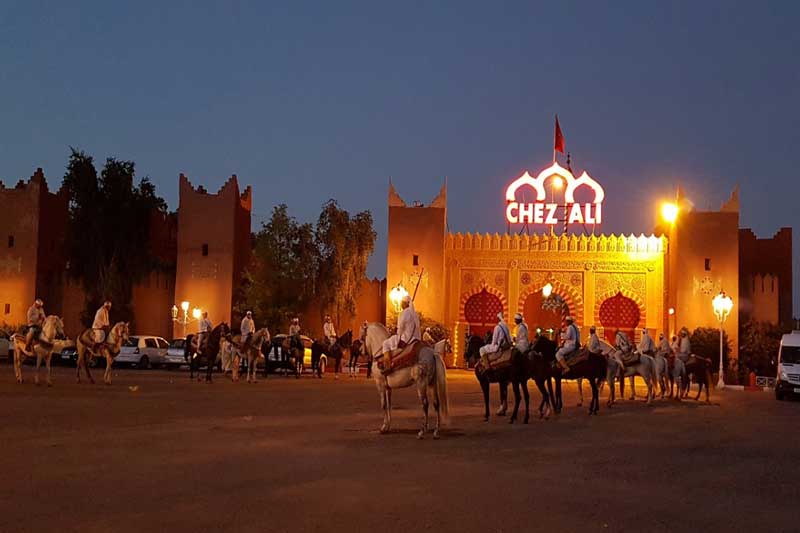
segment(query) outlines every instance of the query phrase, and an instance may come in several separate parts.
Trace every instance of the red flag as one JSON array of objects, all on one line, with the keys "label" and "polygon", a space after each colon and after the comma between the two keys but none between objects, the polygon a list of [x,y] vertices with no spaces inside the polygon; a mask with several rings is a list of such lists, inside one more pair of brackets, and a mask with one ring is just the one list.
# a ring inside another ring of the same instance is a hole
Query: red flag
[{"label": "red flag", "polygon": [[554,152],[557,151],[564,154],[565,150],[565,143],[563,135],[560,126],[557,115],[556,114],[555,121],[554,148]]}]

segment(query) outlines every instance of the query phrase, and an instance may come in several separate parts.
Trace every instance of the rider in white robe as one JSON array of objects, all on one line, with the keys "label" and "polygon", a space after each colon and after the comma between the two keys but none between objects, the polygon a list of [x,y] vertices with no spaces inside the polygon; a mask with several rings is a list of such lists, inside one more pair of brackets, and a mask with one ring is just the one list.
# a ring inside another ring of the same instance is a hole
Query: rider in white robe
[{"label": "rider in white robe", "polygon": [[574,320],[571,316],[567,316],[565,320],[567,325],[566,328],[562,334],[562,345],[556,353],[556,358],[559,364],[565,372],[570,369],[566,362],[565,357],[571,355],[577,350],[580,334],[578,327],[574,324]]},{"label": "rider in white robe", "polygon": [[497,313],[498,322],[493,331],[491,342],[480,348],[479,353],[482,358],[498,351],[505,345],[511,345],[511,336],[508,327],[503,318],[502,312]]},{"label": "rider in white robe", "polygon": [[639,354],[654,355],[656,350],[655,344],[653,340],[649,335],[648,329],[643,329],[641,339],[637,347]]},{"label": "rider in white robe", "polygon": [[676,357],[674,363],[673,377],[676,379],[681,376],[685,375],[685,367],[690,357],[691,351],[691,342],[690,342],[688,329],[684,327],[680,332],[677,344]]},{"label": "rider in white robe", "polygon": [[107,300],[96,312],[92,326],[93,334],[96,347],[104,342],[106,338],[108,330],[110,327],[109,311],[112,305],[110,301]]},{"label": "rider in white robe", "polygon": [[528,326],[527,326],[521,313],[516,313],[514,320],[517,326],[516,328],[515,347],[520,353],[525,354],[528,352],[530,346]]},{"label": "rider in white robe", "polygon": [[383,342],[382,349],[382,353],[388,353],[392,351],[405,346],[415,340],[421,340],[420,322],[411,300],[410,296],[406,295],[401,302],[402,310],[398,318],[397,328],[397,332]]},{"label": "rider in white robe", "polygon": [[326,314],[325,321],[323,327],[323,333],[329,344],[329,346],[333,346],[336,343],[337,337],[336,331],[334,325],[330,316]]},{"label": "rider in white robe", "polygon": [[619,366],[619,373],[624,376],[624,365],[623,356],[628,355],[632,349],[630,341],[628,337],[624,332],[617,330],[615,336],[615,348],[610,355],[615,359]]},{"label": "rider in white robe", "polygon": [[202,314],[202,318],[198,324],[198,332],[196,336],[198,350],[200,350],[202,346],[202,343],[205,337],[210,334],[213,328],[212,322],[208,318],[208,312],[204,311]]},{"label": "rider in white robe", "polygon": [[27,311],[27,321],[28,329],[26,333],[26,342],[25,351],[30,352],[33,341],[40,335],[46,316],[43,307],[43,301],[37,298]]},{"label": "rider in white robe", "polygon": [[597,335],[595,325],[590,328],[590,336],[586,346],[588,351],[593,354],[601,354],[603,351],[602,345]]}]

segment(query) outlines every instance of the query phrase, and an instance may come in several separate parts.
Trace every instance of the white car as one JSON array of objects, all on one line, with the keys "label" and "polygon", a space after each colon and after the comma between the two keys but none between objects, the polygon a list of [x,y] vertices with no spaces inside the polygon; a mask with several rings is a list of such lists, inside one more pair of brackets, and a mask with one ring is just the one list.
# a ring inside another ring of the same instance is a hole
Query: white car
[{"label": "white car", "polygon": [[13,351],[14,353],[13,345],[6,333],[0,331],[0,358],[8,358],[10,362],[13,362]]},{"label": "white car", "polygon": [[183,365],[187,364],[184,356],[185,342],[185,338],[177,338],[170,341],[167,352],[165,364],[168,368],[177,368]]},{"label": "white car", "polygon": [[129,336],[128,341],[122,346],[119,354],[115,359],[115,363],[120,364],[132,364],[144,369],[154,366],[160,366],[167,363],[168,344],[166,340],[160,337],[139,335]]},{"label": "white car", "polygon": [[785,398],[800,394],[800,330],[795,330],[790,333],[783,335],[781,340],[778,357],[777,372],[777,378],[775,388],[775,393],[776,399],[781,400]]}]

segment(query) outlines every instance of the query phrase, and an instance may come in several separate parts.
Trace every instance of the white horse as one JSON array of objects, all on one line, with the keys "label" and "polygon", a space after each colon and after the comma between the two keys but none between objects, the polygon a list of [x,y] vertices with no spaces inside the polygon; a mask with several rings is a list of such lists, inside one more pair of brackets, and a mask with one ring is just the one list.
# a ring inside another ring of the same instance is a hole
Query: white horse
[{"label": "white horse", "polygon": [[247,364],[246,372],[247,374],[246,378],[248,383],[257,383],[256,370],[258,358],[261,352],[261,348],[264,342],[270,342],[270,336],[267,328],[262,328],[254,333],[247,348],[243,349],[241,342],[241,335],[237,335],[233,337],[232,342],[234,353],[232,364],[232,381],[239,381],[239,372],[241,361],[244,358]]},{"label": "white horse", "polygon": [[418,362],[410,367],[397,369],[385,376],[379,368],[377,358],[382,352],[382,344],[390,335],[385,326],[378,323],[372,323],[367,325],[363,332],[364,344],[367,353],[373,357],[372,372],[379,394],[384,415],[381,433],[388,433],[391,422],[391,393],[393,388],[403,388],[415,385],[423,408],[423,424],[418,434],[419,439],[423,438],[428,428],[428,395],[432,396],[437,415],[436,423],[433,433],[434,439],[438,439],[440,426],[447,421],[449,414],[446,369],[443,357],[449,346],[447,339],[438,342],[433,349],[426,346],[420,349]]},{"label": "white horse", "polygon": [[[623,378],[630,377],[631,393],[630,400],[635,400],[634,376],[638,375],[643,378],[647,386],[648,391],[647,396],[647,404],[650,405],[654,397],[655,369],[655,362],[652,356],[644,354],[640,354],[639,362],[633,365],[627,366],[624,368]],[[614,357],[609,357],[607,369],[607,379],[610,391],[609,393],[608,406],[614,405],[615,399],[614,383],[618,372],[619,364]]]},{"label": "white horse", "polygon": [[81,368],[84,369],[90,382],[94,385],[94,380],[89,369],[87,359],[92,360],[97,356],[104,356],[106,360],[106,365],[104,375],[104,384],[111,385],[112,369],[114,359],[120,352],[122,344],[128,340],[129,336],[129,323],[125,322],[118,322],[111,329],[103,343],[99,345],[97,354],[95,351],[95,341],[94,332],[91,328],[84,331],[77,339],[77,382],[81,383]]},{"label": "white horse", "polygon": [[35,384],[39,385],[39,371],[42,360],[44,359],[46,365],[47,375],[47,386],[52,386],[51,373],[51,362],[52,354],[57,343],[57,337],[64,337],[64,326],[61,318],[55,315],[51,315],[46,317],[42,326],[42,330],[38,340],[34,340],[31,345],[31,351],[26,351],[26,340],[25,335],[19,334],[15,334],[11,337],[14,347],[14,370],[17,383],[24,383],[21,366],[26,356],[36,356],[36,365]]},{"label": "white horse", "polygon": [[669,387],[669,365],[668,361],[661,352],[657,352],[654,356],[654,361],[655,383],[660,387],[660,398],[663,400]]}]

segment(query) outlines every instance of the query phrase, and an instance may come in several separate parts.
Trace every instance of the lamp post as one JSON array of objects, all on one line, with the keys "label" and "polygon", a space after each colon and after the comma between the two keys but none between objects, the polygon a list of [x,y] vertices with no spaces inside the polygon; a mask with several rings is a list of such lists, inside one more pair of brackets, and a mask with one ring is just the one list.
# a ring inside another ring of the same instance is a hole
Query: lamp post
[{"label": "lamp post", "polygon": [[730,297],[726,295],[724,291],[720,291],[718,295],[713,298],[712,305],[716,316],[720,324],[720,353],[719,374],[719,378],[717,386],[718,389],[723,389],[725,385],[723,377],[723,352],[724,348],[723,343],[723,330],[724,322],[733,307],[733,301]]},{"label": "lamp post", "polygon": [[190,301],[182,301],[180,305],[180,309],[182,312],[182,316],[179,316],[179,309],[177,305],[173,305],[171,311],[172,319],[173,321],[182,325],[183,337],[186,338],[186,326],[192,322],[199,320],[202,314],[201,308],[193,307],[191,317],[189,315]]}]

